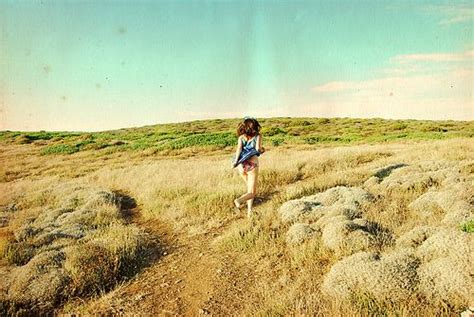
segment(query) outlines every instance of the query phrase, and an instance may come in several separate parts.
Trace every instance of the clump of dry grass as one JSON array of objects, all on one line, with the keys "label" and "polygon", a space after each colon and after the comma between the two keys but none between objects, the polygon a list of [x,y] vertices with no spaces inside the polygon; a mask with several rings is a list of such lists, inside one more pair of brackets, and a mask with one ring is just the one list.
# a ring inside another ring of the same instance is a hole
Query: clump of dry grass
[{"label": "clump of dry grass", "polygon": [[280,207],[279,211],[282,221],[287,223],[296,221],[308,214],[314,213],[317,209],[317,207],[322,205],[316,201],[306,201],[299,199],[297,200],[291,200],[286,202]]},{"label": "clump of dry grass", "polygon": [[287,242],[294,244],[300,243],[312,236],[314,231],[321,237],[322,244],[327,248],[335,252],[340,255],[345,255],[372,248],[376,246],[377,238],[376,236],[383,231],[380,227],[361,218],[355,218],[361,216],[360,208],[363,204],[367,204],[373,200],[373,196],[363,189],[356,187],[337,186],[320,193],[284,203],[278,211],[283,222],[296,221],[306,221],[306,224],[302,223],[291,226],[287,233]]},{"label": "clump of dry grass", "polygon": [[12,281],[8,293],[8,299],[16,305],[23,307],[32,307],[36,310],[41,311],[48,311],[55,307],[66,295],[65,291],[66,287],[69,282],[69,277],[66,275],[62,266],[65,258],[64,252],[55,250],[56,251],[49,251],[38,254],[25,265],[14,269],[12,273]]},{"label": "clump of dry grass", "polygon": [[[460,309],[474,300],[472,294],[474,294],[472,274],[471,276],[469,269],[462,265],[454,259],[446,257],[442,257],[421,265],[418,272],[420,280],[419,290],[426,298],[430,302],[437,305],[448,305]],[[469,257],[469,253],[464,256]]]},{"label": "clump of dry grass", "polygon": [[294,223],[289,229],[286,234],[286,242],[289,244],[299,244],[311,237],[311,236],[314,232],[315,231],[310,225],[302,223]]},{"label": "clump of dry grass", "polygon": [[356,187],[337,186],[320,193],[289,201],[285,203],[280,207],[279,212],[280,216],[284,222],[296,221],[305,218],[312,222],[318,220],[323,217],[333,217],[343,215],[348,218],[357,216],[359,207],[372,199],[371,195],[365,191]]},{"label": "clump of dry grass", "polygon": [[435,232],[437,228],[429,226],[419,226],[407,232],[398,238],[396,241],[397,246],[402,247],[409,247],[416,248]]},{"label": "clump of dry grass", "polygon": [[[331,270],[324,278],[329,302],[356,303],[356,307],[367,313],[385,314],[389,312],[397,312],[403,315],[416,313],[415,305],[433,305],[433,313],[447,310],[454,311],[473,301],[467,295],[472,289],[472,277],[467,269],[466,260],[469,253],[466,249],[466,241],[455,237],[462,233],[458,225],[472,218],[472,190],[467,184],[472,181],[472,174],[465,171],[470,165],[463,161],[467,156],[438,148],[441,157],[447,157],[451,160],[440,160],[426,161],[419,151],[400,159],[401,155],[394,155],[394,159],[404,163],[393,162],[375,170],[359,189],[368,191],[373,198],[359,206],[325,206],[321,199],[311,208],[295,208],[289,222],[302,222],[314,231],[299,243],[303,247],[292,247],[292,258],[298,259],[297,263],[311,263],[308,257],[321,262],[326,249],[332,250],[337,257],[328,256],[324,261]],[[310,201],[307,196],[282,205],[279,216],[287,217],[292,206],[305,206],[300,201]],[[424,199],[431,204],[415,209],[416,204]],[[360,252],[348,257],[344,257],[360,250],[377,250],[378,252]],[[391,232],[399,237],[394,246]],[[428,251],[430,246],[437,245],[437,251]],[[425,254],[430,254],[434,257],[429,261]],[[307,244],[318,246],[306,249]],[[453,252],[447,257],[449,247]],[[303,252],[299,257],[293,252]],[[464,254],[462,259],[454,254]],[[342,261],[333,263],[342,256]],[[323,192],[312,196],[323,196]],[[453,279],[448,278],[452,270]],[[446,231],[451,226],[451,234]],[[314,310],[319,313],[325,309]],[[437,240],[445,246],[438,245]],[[458,247],[450,247],[457,243]],[[444,234],[444,240],[439,239]]]},{"label": "clump of dry grass", "polygon": [[22,241],[14,241],[13,239],[9,239],[3,242],[4,246],[3,248],[4,250],[2,254],[2,258],[6,260],[8,264],[22,265],[26,264],[32,258],[33,258],[36,253],[36,248],[32,245],[26,242]]},{"label": "clump of dry grass", "polygon": [[[435,187],[440,185],[445,176],[444,174],[433,170],[434,163],[429,162],[425,162],[425,164],[409,165],[402,163],[385,167],[384,169],[375,171],[373,176],[364,183],[364,187],[373,193],[383,192],[390,193],[400,193],[405,195],[409,194],[418,196],[433,186]],[[441,166],[445,166],[443,163]]]},{"label": "clump of dry grass", "polygon": [[468,233],[462,231],[456,228],[437,228],[437,232],[424,241],[417,250],[419,255],[426,261],[430,261],[437,258],[446,257],[454,258],[465,263],[469,259],[465,255],[470,253],[470,247],[474,241],[474,237]]},{"label": "clump of dry grass", "polygon": [[413,252],[409,250],[401,250],[386,254],[380,255],[375,253],[365,252],[360,252],[345,258],[334,265],[325,277],[323,284],[321,288],[323,292],[337,300],[349,300],[350,298],[359,294],[364,294],[378,301],[392,301],[399,302],[405,300],[411,296],[415,290],[418,282],[417,269],[419,265],[419,261]]},{"label": "clump of dry grass", "polygon": [[[333,266],[325,279],[323,288],[331,297],[348,300],[367,296],[384,306],[383,302],[390,298],[383,298],[384,289],[377,288],[378,283],[368,284],[372,277],[382,276],[380,270],[390,273],[383,281],[398,281],[400,273],[406,272],[406,263],[412,263],[409,275],[414,282],[408,288],[404,286],[400,289],[408,290],[406,294],[421,295],[425,301],[442,307],[448,305],[458,308],[473,300],[467,295],[472,294],[472,278],[468,272],[473,263],[469,263],[468,239],[472,239],[469,235],[459,230],[459,223],[473,218],[472,209],[467,200],[472,196],[471,190],[467,183],[469,179],[461,175],[456,163],[444,161],[422,161],[419,165],[409,166],[400,164],[387,167],[378,171],[364,183],[364,187],[379,196],[374,205],[367,205],[363,213],[374,219],[383,219],[389,225],[391,220],[381,218],[377,208],[383,208],[382,202],[394,197],[399,197],[399,203],[406,205],[406,210],[414,213],[406,213],[405,225],[414,224],[413,229],[405,232],[397,239],[397,249],[379,255],[367,253],[360,253],[344,259]],[[377,267],[373,265],[379,257],[383,259],[401,252],[410,254],[411,262],[405,259],[397,267],[379,260]],[[350,232],[350,221],[341,217],[335,219],[330,226],[335,231]],[[389,300],[398,304],[407,297],[394,297]],[[396,294],[399,290],[395,289],[390,291]],[[422,220],[421,226],[415,224]],[[353,266],[358,268],[352,271]],[[389,284],[385,282],[379,285]]]},{"label": "clump of dry grass", "polygon": [[24,209],[18,218],[14,217],[10,229],[15,232],[6,242],[2,248],[2,257],[12,264],[19,265],[12,272],[11,286],[5,300],[10,303],[9,313],[13,313],[19,309],[33,309],[40,313],[46,313],[71,296],[88,296],[110,288],[123,278],[134,274],[143,263],[142,256],[147,239],[142,230],[132,225],[125,224],[121,208],[121,198],[112,192],[86,184],[71,182],[64,185],[51,185],[31,194],[17,197],[19,206],[28,207],[35,206],[38,194],[46,203],[39,212],[33,207],[34,212],[28,215],[28,209]]},{"label": "clump of dry grass", "polygon": [[92,243],[84,243],[79,245],[71,246],[65,249],[66,258],[64,264],[64,269],[71,278],[71,283],[68,287],[72,295],[86,296],[102,292],[108,290],[116,283],[118,278],[117,269],[118,262],[106,248]]},{"label": "clump of dry grass", "polygon": [[117,266],[118,272],[118,276],[129,276],[135,273],[142,263],[143,261],[142,255],[144,254],[147,241],[146,235],[141,229],[134,225],[126,225],[119,223],[112,223],[107,226],[102,227],[86,237],[84,240],[95,245],[100,246],[107,250],[110,255],[113,259]]},{"label": "clump of dry grass", "polygon": [[322,241],[325,247],[336,252],[341,255],[354,253],[358,251],[367,250],[374,245],[374,237],[367,229],[367,227],[358,225],[356,222],[348,219],[340,219],[336,220],[334,216],[332,220],[322,229]]},{"label": "clump of dry grass", "polygon": [[71,278],[72,283],[69,287],[72,294],[80,296],[86,296],[109,290],[113,286],[124,277],[128,277],[136,273],[143,263],[143,257],[146,240],[144,233],[140,229],[133,225],[126,225],[119,223],[112,223],[93,232],[85,237],[78,243],[65,249],[66,256],[64,266],[65,270]]},{"label": "clump of dry grass", "polygon": [[474,281],[471,272],[473,266],[471,254],[474,243],[474,239],[471,234],[463,232],[460,230],[445,228],[438,228],[438,230],[421,244],[417,249],[417,253],[424,262],[420,269],[420,290],[431,302],[442,302],[457,307],[461,307],[467,303],[472,302],[472,298]]},{"label": "clump of dry grass", "polygon": [[304,199],[311,200],[315,200],[320,201],[323,205],[327,206],[332,205],[339,205],[356,208],[367,202],[372,200],[372,195],[366,191],[358,187],[336,186],[325,191],[325,192],[316,194],[312,196],[307,197]]},{"label": "clump of dry grass", "polygon": [[0,258],[4,258],[8,249],[9,244],[12,239],[13,234],[9,231],[5,230],[0,230]]},{"label": "clump of dry grass", "polygon": [[411,203],[408,207],[415,212],[420,217],[431,220],[431,222],[440,221],[445,225],[458,226],[460,223],[474,218],[474,208],[470,205],[469,200],[474,194],[472,186],[469,186],[467,182],[450,182],[445,179],[444,183],[446,184],[441,190],[433,191],[429,191],[419,197]]}]

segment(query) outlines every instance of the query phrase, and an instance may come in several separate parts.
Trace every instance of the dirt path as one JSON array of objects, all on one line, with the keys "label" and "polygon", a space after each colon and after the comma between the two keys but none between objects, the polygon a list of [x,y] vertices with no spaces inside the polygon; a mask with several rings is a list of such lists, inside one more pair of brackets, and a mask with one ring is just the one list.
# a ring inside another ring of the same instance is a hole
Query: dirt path
[{"label": "dirt path", "polygon": [[249,266],[236,263],[234,258],[229,255],[217,254],[212,250],[211,241],[225,229],[226,225],[210,233],[195,236],[191,238],[173,231],[170,226],[158,221],[143,221],[140,216],[140,212],[136,206],[130,205],[134,207],[126,210],[130,215],[129,220],[144,229],[156,243],[150,255],[150,264],[132,280],[125,282],[109,293],[97,299],[90,300],[82,305],[88,313],[137,315],[142,314],[157,316],[192,316],[205,315],[224,316],[237,315],[245,308],[245,304],[251,300],[245,291],[254,285],[253,275]]}]

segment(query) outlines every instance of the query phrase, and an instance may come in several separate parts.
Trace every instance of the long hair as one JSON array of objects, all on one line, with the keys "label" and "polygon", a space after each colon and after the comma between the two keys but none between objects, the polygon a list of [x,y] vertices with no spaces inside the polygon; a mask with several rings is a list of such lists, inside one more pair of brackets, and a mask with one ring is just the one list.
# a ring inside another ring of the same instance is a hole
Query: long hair
[{"label": "long hair", "polygon": [[259,134],[261,127],[257,120],[254,118],[248,118],[246,117],[243,122],[240,123],[237,128],[237,136],[243,135],[244,134],[250,137],[254,137],[254,136]]}]

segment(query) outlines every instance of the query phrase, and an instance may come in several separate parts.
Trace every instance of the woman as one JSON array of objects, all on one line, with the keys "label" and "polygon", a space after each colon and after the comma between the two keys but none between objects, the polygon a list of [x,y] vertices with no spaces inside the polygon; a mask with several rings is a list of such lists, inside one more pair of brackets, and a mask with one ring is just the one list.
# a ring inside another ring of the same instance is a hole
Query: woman
[{"label": "woman", "polygon": [[233,163],[233,167],[237,166],[240,175],[246,183],[247,188],[247,192],[233,201],[237,209],[240,209],[245,202],[247,202],[247,215],[249,218],[252,214],[252,206],[256,193],[259,164],[259,160],[258,158],[265,150],[262,145],[262,137],[260,133],[261,126],[255,118],[245,117],[243,122],[239,124],[237,129],[238,141],[236,153]]}]

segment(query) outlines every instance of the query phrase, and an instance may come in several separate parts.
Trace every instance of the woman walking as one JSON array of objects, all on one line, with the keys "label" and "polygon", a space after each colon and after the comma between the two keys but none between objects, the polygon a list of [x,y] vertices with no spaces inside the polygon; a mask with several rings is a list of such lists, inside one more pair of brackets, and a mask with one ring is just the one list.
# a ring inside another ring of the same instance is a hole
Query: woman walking
[{"label": "woman walking", "polygon": [[249,218],[252,214],[252,206],[256,194],[259,165],[259,160],[258,158],[265,150],[262,145],[262,137],[260,133],[261,126],[255,118],[245,117],[243,122],[239,124],[237,129],[238,141],[236,153],[233,163],[233,167],[238,167],[239,174],[245,181],[247,189],[246,193],[234,200],[234,204],[237,209],[241,208],[246,201],[247,205],[247,215]]}]

